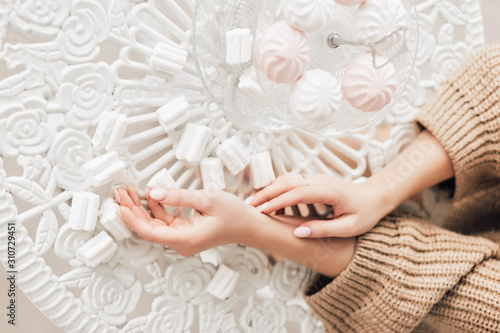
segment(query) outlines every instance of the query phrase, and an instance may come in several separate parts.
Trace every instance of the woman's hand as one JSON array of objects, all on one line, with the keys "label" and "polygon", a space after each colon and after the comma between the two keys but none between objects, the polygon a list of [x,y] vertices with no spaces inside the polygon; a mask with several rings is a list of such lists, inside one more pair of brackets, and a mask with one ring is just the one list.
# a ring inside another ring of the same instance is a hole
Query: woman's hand
[{"label": "woman's hand", "polygon": [[436,139],[427,131],[420,132],[416,139],[381,171],[369,178],[366,182],[359,184],[354,184],[326,175],[312,175],[304,177],[300,175],[279,177],[274,183],[257,193],[250,205],[259,206],[262,213],[268,213],[301,203],[305,204],[320,203],[332,205],[334,218],[326,221],[308,221],[295,230],[295,236],[300,237],[352,237],[369,231],[382,218],[394,209],[405,200],[429,187],[452,177],[453,171],[451,161],[446,151]]},{"label": "woman's hand", "polygon": [[[295,227],[305,222],[307,218],[292,216],[271,216],[259,213],[255,208],[226,192],[198,191],[183,190],[172,188],[145,192],[152,215],[141,203],[135,189],[131,187],[117,190],[117,201],[119,201],[123,221],[146,240],[167,245],[182,255],[188,256],[219,245],[238,243],[272,253],[299,263],[327,276],[333,277],[341,273],[347,266],[354,255],[356,238],[336,239],[332,238],[312,239],[299,239],[292,234]],[[188,219],[172,216],[166,213],[163,206],[190,207],[195,209],[194,215]]]},{"label": "woman's hand", "polygon": [[[188,256],[219,245],[243,242],[245,237],[248,234],[252,216],[259,215],[254,208],[246,204],[237,197],[226,192],[212,191],[191,191],[173,188],[152,190],[146,192],[147,202],[152,214],[140,203],[136,190],[132,186],[125,189],[117,189],[123,221],[146,240],[167,245],[182,255]],[[187,207],[195,209],[193,216],[187,219],[170,215],[165,210],[164,206]]]},{"label": "woman's hand", "polygon": [[333,209],[333,219],[311,220],[299,226],[294,232],[297,237],[305,238],[342,237],[352,237],[363,233],[369,230],[394,208],[379,189],[375,188],[370,182],[355,184],[327,175],[292,175],[279,177],[272,184],[257,193],[250,204],[254,206],[260,206],[259,210],[263,213],[270,213],[281,209],[299,204],[322,204],[331,205]]}]

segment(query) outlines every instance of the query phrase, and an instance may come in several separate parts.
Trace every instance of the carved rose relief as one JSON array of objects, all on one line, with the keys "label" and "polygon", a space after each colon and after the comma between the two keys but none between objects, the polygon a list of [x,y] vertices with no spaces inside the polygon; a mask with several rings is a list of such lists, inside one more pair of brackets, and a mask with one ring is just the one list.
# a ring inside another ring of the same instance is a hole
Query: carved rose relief
[{"label": "carved rose relief", "polygon": [[33,97],[27,99],[21,104],[13,103],[8,105],[0,110],[0,150],[5,156],[30,155],[35,155],[45,153],[49,148],[52,141],[52,135],[47,122],[47,115],[45,111],[46,103],[43,99]]}]

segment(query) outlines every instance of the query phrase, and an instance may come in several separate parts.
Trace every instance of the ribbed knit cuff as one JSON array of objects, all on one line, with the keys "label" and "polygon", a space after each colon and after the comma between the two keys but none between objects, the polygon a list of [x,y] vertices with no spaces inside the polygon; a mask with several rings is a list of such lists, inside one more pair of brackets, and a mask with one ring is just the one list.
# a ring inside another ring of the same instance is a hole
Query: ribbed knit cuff
[{"label": "ribbed knit cuff", "polygon": [[432,133],[447,151],[452,161],[456,178],[455,185],[455,197],[459,200],[470,193],[485,176],[499,175],[500,171],[498,167],[500,160],[500,44],[494,44],[481,50],[462,65],[443,86],[431,102],[426,105],[416,117],[418,123]]},{"label": "ribbed knit cuff", "polygon": [[328,332],[410,332],[420,323],[430,310],[443,296],[450,289],[479,262],[494,255],[499,248],[493,243],[484,239],[459,235],[434,226],[416,218],[405,215],[394,214],[387,217],[372,230],[358,239],[358,245],[355,256],[346,270],[333,280],[318,275],[305,292],[305,299],[323,322]]}]

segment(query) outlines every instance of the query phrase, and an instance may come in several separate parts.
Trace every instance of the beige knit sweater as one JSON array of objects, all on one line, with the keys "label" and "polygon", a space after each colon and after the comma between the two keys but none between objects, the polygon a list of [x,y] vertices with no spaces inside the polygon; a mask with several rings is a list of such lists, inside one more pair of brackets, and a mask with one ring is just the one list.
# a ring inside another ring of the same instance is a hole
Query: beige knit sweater
[{"label": "beige knit sweater", "polygon": [[[492,45],[481,51],[464,64],[447,82],[431,103],[424,108],[417,119],[418,123],[432,133],[449,153],[456,175],[452,182],[453,206],[444,229],[416,217],[394,213],[383,219],[373,230],[358,238],[358,246],[354,257],[348,268],[334,280],[318,275],[304,293],[306,300],[324,323],[327,332],[451,332],[500,332],[500,45]],[[483,231],[482,237],[469,236]]]}]

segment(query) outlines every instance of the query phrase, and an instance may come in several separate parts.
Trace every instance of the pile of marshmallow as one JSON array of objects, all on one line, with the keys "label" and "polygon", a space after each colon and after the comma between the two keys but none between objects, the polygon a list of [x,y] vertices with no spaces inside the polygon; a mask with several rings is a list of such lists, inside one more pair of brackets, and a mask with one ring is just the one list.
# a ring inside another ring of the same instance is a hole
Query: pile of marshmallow
[{"label": "pile of marshmallow", "polygon": [[[322,124],[333,116],[340,107],[343,97],[352,107],[365,112],[379,111],[391,102],[396,88],[397,81],[395,67],[383,53],[401,41],[402,33],[390,34],[395,30],[407,27],[406,11],[400,0],[281,0],[281,9],[284,19],[271,25],[260,41],[258,52],[260,68],[269,80],[282,84],[292,84],[290,96],[291,111],[296,118],[305,120],[307,126],[313,128]],[[306,34],[320,31],[333,17],[334,1],[343,6],[358,6],[355,11],[353,22],[358,41],[366,44],[375,43],[375,54],[371,52],[363,53],[355,58],[347,67],[340,83],[330,72],[319,69],[307,70],[311,56],[311,48]],[[242,64],[250,61],[252,37],[248,29],[236,29],[226,33],[227,64]],[[249,96],[259,100],[263,100],[262,90],[257,82],[254,66],[246,70],[240,78],[238,87]]]}]

